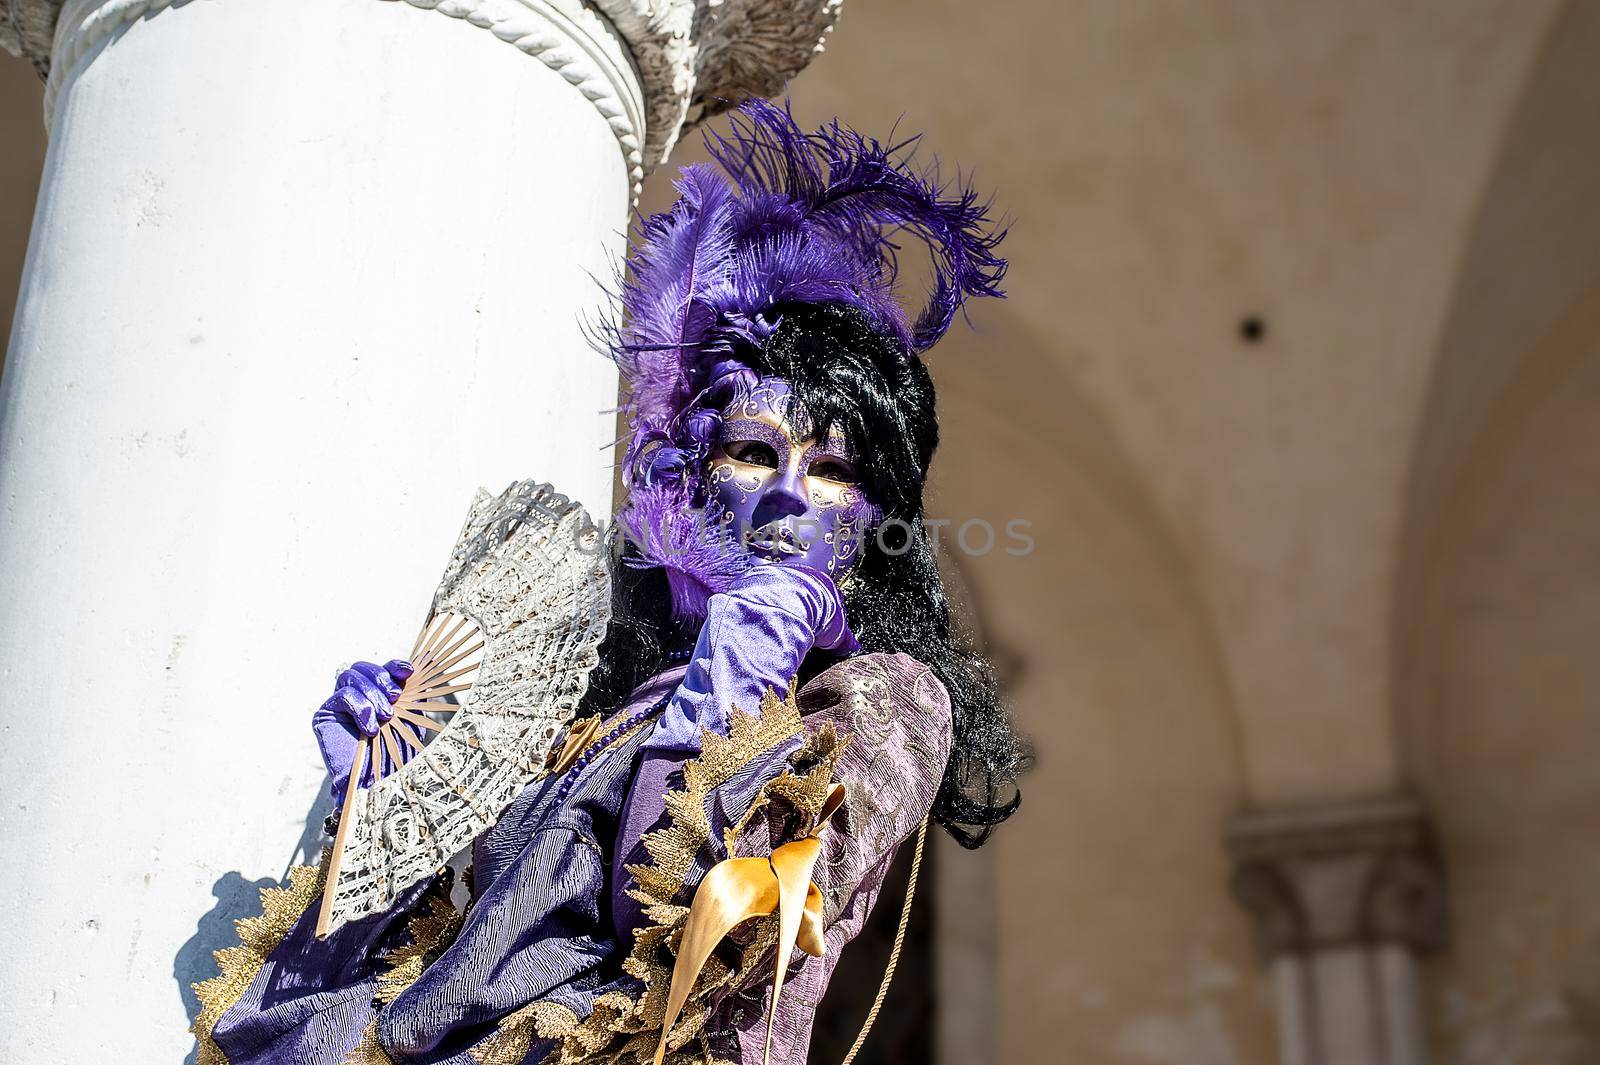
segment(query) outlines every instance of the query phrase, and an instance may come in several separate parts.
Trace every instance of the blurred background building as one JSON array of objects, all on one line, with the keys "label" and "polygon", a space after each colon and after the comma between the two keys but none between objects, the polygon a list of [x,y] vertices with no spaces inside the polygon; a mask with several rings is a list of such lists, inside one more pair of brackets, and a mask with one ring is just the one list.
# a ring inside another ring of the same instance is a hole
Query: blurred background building
[{"label": "blurred background building", "polygon": [[[841,116],[863,131],[911,130],[990,191],[1011,219],[1009,300],[981,307],[931,355],[945,426],[931,511],[953,523],[1028,521],[1032,553],[985,552],[978,531],[948,560],[1039,753],[1020,814],[979,853],[937,847],[917,956],[869,1053],[875,1061],[1192,1065],[1340,1064],[1559,1065],[1600,1062],[1600,359],[1600,10],[1587,0],[1424,0],[1380,2],[853,0],[827,50],[789,89],[803,121]],[[0,292],[16,292],[44,147],[38,79],[26,62],[0,62]],[[644,207],[660,208],[671,196],[666,169],[646,183]],[[690,135],[672,162],[702,157]],[[909,1012],[932,1023],[917,1043]]]}]

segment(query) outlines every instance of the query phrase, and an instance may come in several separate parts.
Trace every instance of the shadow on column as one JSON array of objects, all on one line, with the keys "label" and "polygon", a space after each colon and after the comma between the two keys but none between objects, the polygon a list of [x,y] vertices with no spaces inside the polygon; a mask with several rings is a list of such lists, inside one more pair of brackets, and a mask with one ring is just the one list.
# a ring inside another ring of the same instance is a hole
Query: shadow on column
[{"label": "shadow on column", "polygon": [[[195,932],[179,949],[173,958],[173,974],[186,1016],[191,1023],[199,1012],[200,1004],[192,985],[217,975],[217,966],[212,954],[216,951],[238,943],[235,921],[262,913],[260,893],[264,888],[281,886],[288,878],[288,869],[296,865],[317,864],[324,842],[322,828],[326,812],[330,807],[329,785],[325,782],[308,809],[303,830],[290,861],[278,878],[246,879],[240,871],[225,872],[214,884],[212,890],[216,902],[212,909],[199,918]],[[183,1065],[195,1065],[197,1048],[191,1046]]]}]

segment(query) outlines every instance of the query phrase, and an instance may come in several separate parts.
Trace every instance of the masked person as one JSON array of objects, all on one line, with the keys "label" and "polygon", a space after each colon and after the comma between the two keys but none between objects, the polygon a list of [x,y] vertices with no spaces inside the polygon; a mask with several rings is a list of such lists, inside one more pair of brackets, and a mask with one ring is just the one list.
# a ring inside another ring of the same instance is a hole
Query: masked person
[{"label": "masked person", "polygon": [[[606,337],[626,385],[625,503],[616,520],[612,621],[562,759],[521,793],[474,843],[466,913],[450,905],[447,872],[409,888],[390,907],[315,937],[314,875],[305,872],[223,960],[223,977],[202,986],[201,1063],[324,1065],[343,1062],[468,1063],[805,1062],[813,1013],[845,944],[861,930],[898,847],[930,818],[972,848],[1015,810],[1024,751],[1000,707],[987,664],[955,634],[923,519],[923,490],[938,438],[932,381],[921,359],[972,296],[996,296],[1005,266],[987,209],[966,187],[948,191],[903,156],[836,123],[807,134],[783,108],[755,100],[736,111],[730,135],[707,139],[717,164],[684,168],[673,208],[642,222],[630,251],[621,325]],[[385,720],[411,663],[355,664],[313,719],[337,797],[348,786],[353,746]],[[911,321],[895,293],[895,233],[919,237],[933,253],[928,305]]]}]

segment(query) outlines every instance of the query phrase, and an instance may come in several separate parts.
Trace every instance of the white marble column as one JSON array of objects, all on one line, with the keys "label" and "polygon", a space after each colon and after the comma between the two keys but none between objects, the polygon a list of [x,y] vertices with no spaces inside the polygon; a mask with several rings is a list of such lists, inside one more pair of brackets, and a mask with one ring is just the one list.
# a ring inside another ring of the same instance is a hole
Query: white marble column
[{"label": "white marble column", "polygon": [[[321,822],[321,769],[307,726],[340,661],[404,653],[474,489],[535,475],[607,513],[615,375],[581,335],[621,249],[631,189],[713,91],[745,95],[718,63],[750,58],[740,33],[765,6],[731,1],[710,18],[693,3],[609,0],[605,16],[575,0],[187,0],[77,0],[61,5],[20,0],[30,17],[19,49],[48,71],[51,141],[0,397],[0,664],[6,680],[0,842],[13,866],[0,973],[0,1061],[180,1061],[188,1048],[189,983],[213,973],[209,955]],[[811,56],[836,4],[788,14],[797,49],[775,56],[764,76],[783,79]],[[37,54],[40,18],[56,15],[50,56]]]},{"label": "white marble column", "polygon": [[1251,812],[1231,820],[1226,837],[1236,863],[1233,886],[1236,897],[1255,920],[1258,943],[1271,972],[1283,1065],[1425,1065],[1418,955],[1445,945],[1448,928],[1444,882],[1419,806],[1403,797]]}]

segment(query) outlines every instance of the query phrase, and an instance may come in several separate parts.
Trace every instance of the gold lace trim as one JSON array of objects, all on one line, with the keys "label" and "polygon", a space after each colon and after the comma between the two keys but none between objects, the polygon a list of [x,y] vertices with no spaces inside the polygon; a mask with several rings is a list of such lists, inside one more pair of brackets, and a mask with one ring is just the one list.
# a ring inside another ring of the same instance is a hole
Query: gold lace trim
[{"label": "gold lace trim", "polygon": [[[785,699],[770,691],[763,697],[759,718],[733,708],[728,738],[702,731],[700,757],[684,764],[685,789],[666,795],[667,825],[642,837],[649,861],[626,868],[639,884],[630,894],[641,903],[650,926],[640,931],[623,969],[645,985],[638,997],[614,990],[598,997],[589,1018],[581,1019],[564,1005],[536,1001],[502,1019],[495,1033],[470,1050],[477,1065],[520,1065],[536,1040],[558,1040],[543,1065],[648,1065],[654,1058],[681,931],[689,913],[687,877],[712,835],[706,805],[711,793],[763,754],[804,732],[792,682]],[[773,949],[777,935],[777,916],[754,921],[733,965],[715,954],[709,959],[670,1037],[666,1065],[728,1065],[714,1059],[701,1031],[714,993],[741,985]],[[787,770],[766,784],[745,814],[723,836],[727,846],[772,798],[791,803],[809,828],[826,800],[840,744],[832,727],[825,727],[808,741],[794,761],[807,768],[799,774]]]},{"label": "gold lace trim", "polygon": [[357,1044],[343,1060],[340,1065],[398,1065],[382,1047],[377,1038],[377,1022],[375,1018],[363,1032],[361,1040]]},{"label": "gold lace trim", "polygon": [[[453,882],[452,872],[446,867],[418,905],[418,914],[408,919],[407,927],[411,942],[387,953],[383,960],[388,970],[379,975],[373,1003],[379,1007],[390,1003],[415,982],[430,965],[454,942],[463,924],[464,914],[456,909],[450,899]],[[343,1060],[340,1065],[396,1065],[377,1039],[377,1017],[362,1033],[362,1038]]]},{"label": "gold lace trim", "polygon": [[[202,1007],[191,1028],[199,1043],[195,1065],[230,1065],[212,1033],[221,1016],[240,1000],[272,953],[322,892],[332,850],[324,849],[318,866],[300,866],[290,869],[288,886],[261,889],[262,915],[236,920],[240,944],[214,952],[220,975],[193,985]],[[451,878],[445,874],[425,897],[419,913],[407,921],[411,942],[390,952],[384,959],[389,970],[379,976],[375,1002],[389,1003],[411,984],[454,941],[464,918],[450,902]],[[375,1020],[344,1061],[344,1065],[393,1065],[391,1057],[377,1044]]]},{"label": "gold lace trim", "polygon": [[288,886],[263,888],[260,893],[263,912],[260,916],[238,919],[235,923],[241,944],[214,952],[220,975],[192,986],[202,1006],[190,1029],[198,1040],[196,1065],[228,1065],[226,1057],[213,1039],[215,1025],[226,1011],[238,1002],[258,974],[267,957],[281,942],[321,892],[331,853],[327,848],[322,853],[319,866],[301,866],[290,869]]},{"label": "gold lace trim", "polygon": [[423,899],[416,915],[408,920],[409,944],[394,949],[385,956],[386,972],[379,975],[374,1000],[380,1004],[390,1003],[414,983],[431,964],[453,943],[463,924],[464,914],[457,910],[450,899],[453,878],[447,868]]}]

